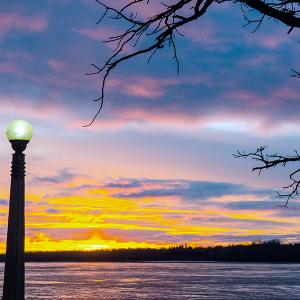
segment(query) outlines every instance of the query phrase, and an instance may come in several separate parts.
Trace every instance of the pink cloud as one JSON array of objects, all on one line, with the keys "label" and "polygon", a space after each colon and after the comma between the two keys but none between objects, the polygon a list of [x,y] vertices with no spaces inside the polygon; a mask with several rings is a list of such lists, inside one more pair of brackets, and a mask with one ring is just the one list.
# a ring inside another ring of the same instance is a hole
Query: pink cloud
[{"label": "pink cloud", "polygon": [[226,39],[223,35],[222,38],[218,38],[217,33],[217,31],[214,25],[211,21],[205,20],[201,20],[201,28],[198,27],[200,26],[195,26],[195,24],[187,25],[189,26],[184,27],[180,30],[183,35],[187,38],[196,43],[201,45],[202,46],[220,46],[224,47],[225,42],[224,44],[224,40]]},{"label": "pink cloud", "polygon": [[[95,29],[88,29],[90,28],[82,29],[75,29],[73,30],[79,34],[79,35],[84,36],[96,41],[104,42],[109,40],[109,38],[114,37],[119,35],[123,32],[122,31],[107,27],[102,26]],[[108,42],[102,44],[113,51],[114,51],[118,45],[118,41],[112,41],[114,42]],[[130,53],[134,49],[133,45],[129,44],[124,45],[122,53]]]},{"label": "pink cloud", "polygon": [[18,50],[13,51],[9,50],[10,51],[6,50],[1,51],[0,49],[0,55],[6,59],[11,61],[15,61],[20,59],[21,60],[32,60],[34,59],[34,55]]},{"label": "pink cloud", "polygon": [[50,93],[47,95],[45,95],[44,99],[37,103],[28,98],[22,96],[16,95],[14,96],[0,95],[1,111],[5,116],[13,115],[17,115],[19,114],[23,116],[25,115],[31,118],[43,120],[49,119],[49,115],[52,116],[61,116],[62,119],[65,119],[66,113],[65,109],[59,105],[57,99],[59,98],[59,94],[55,93]]},{"label": "pink cloud", "polygon": [[223,96],[230,98],[234,101],[238,101],[239,102],[244,103],[250,106],[267,106],[274,102],[275,101],[273,98],[269,97],[262,96],[256,93],[250,91],[244,90],[237,90],[230,92]]},{"label": "pink cloud", "polygon": [[0,50],[0,57],[4,57],[0,64],[0,73],[10,73],[22,78],[27,82],[30,81],[36,84],[40,85],[60,87],[64,87],[73,89],[77,88],[98,91],[98,78],[84,75],[83,69],[79,69],[78,65],[68,63],[74,60],[78,61],[78,55],[73,53],[63,60],[48,58],[45,63],[56,72],[46,72],[42,70],[38,72],[30,72],[26,71],[26,65],[34,63],[35,56],[21,51],[12,52]]},{"label": "pink cloud", "polygon": [[1,62],[0,65],[0,73],[6,74],[10,73],[19,76],[23,74],[22,72],[14,63],[10,62]]},{"label": "pink cloud", "polygon": [[[115,111],[114,118],[118,125],[121,126],[127,125],[131,123],[135,123],[138,124],[142,123],[145,129],[151,129],[164,127],[166,128],[172,128],[181,131],[189,130],[193,130],[206,127],[209,125],[219,121],[221,119],[228,120],[232,121],[237,115],[233,113],[225,113],[221,111],[217,112],[212,116],[208,114],[206,115],[202,113],[191,115],[182,113],[178,108],[170,108],[169,112],[164,109],[157,109],[154,111],[150,109],[144,108],[134,108],[130,107],[130,108],[119,111]],[[98,129],[102,127],[102,122],[99,120]]]},{"label": "pink cloud", "polygon": [[149,84],[147,84],[148,86],[144,85],[131,85],[125,88],[125,90],[127,94],[139,97],[154,98],[161,96],[164,94],[160,87],[155,85],[155,82],[153,86],[151,82],[150,84],[150,89],[149,86]]},{"label": "pink cloud", "polygon": [[40,32],[44,30],[47,26],[47,21],[44,17],[40,16],[26,16],[18,12],[14,12],[12,13],[0,13],[0,35],[3,35],[10,31],[16,30],[34,32]]},{"label": "pink cloud", "polygon": [[[137,2],[133,5],[128,8],[125,12],[129,17],[132,12],[134,13],[137,12],[139,17],[147,18],[162,11],[166,7],[159,1],[149,1],[149,3],[146,2],[148,1],[140,1],[142,2]],[[121,9],[123,7],[128,4],[128,1],[124,0],[109,0],[109,4],[113,7],[117,9]],[[169,1],[167,1],[163,3],[166,4],[171,4],[171,2],[167,3]],[[100,7],[99,4],[98,7]]]},{"label": "pink cloud", "polygon": [[52,85],[58,87],[64,87],[72,89],[77,88],[79,88],[87,90],[97,90],[98,86],[96,82],[91,80],[82,74],[69,71],[69,72],[65,73],[65,72],[60,73],[59,76],[56,74],[41,74],[43,75],[35,74],[31,74],[26,78],[41,85],[50,86]]},{"label": "pink cloud", "polygon": [[[87,90],[98,91],[98,82],[96,81],[96,77],[91,78],[83,74],[81,70],[74,69],[74,66],[68,66],[62,61],[48,59],[47,63],[51,69],[55,70],[57,73],[52,72],[36,73],[30,73],[20,72],[15,74],[29,81],[42,85],[48,86],[63,87],[73,89],[78,88]],[[3,73],[8,66],[5,69],[3,66]],[[0,74],[1,72],[1,63],[0,65]],[[11,72],[15,71],[11,68]]]},{"label": "pink cloud", "polygon": [[[145,132],[175,132],[179,134],[199,134],[199,130],[212,130],[216,132],[241,132],[255,134],[259,136],[283,134],[291,132],[291,128],[298,132],[300,124],[296,119],[288,123],[283,121],[276,122],[268,115],[253,111],[241,112],[243,111],[215,111],[214,115],[204,115],[199,112],[199,115],[185,115],[176,110],[169,112],[164,111],[140,109],[125,108],[120,111],[115,111],[111,117],[105,119],[102,114],[87,130],[96,132],[107,131],[134,130]],[[89,118],[83,119],[77,118],[72,120],[65,125],[71,129],[77,129],[89,123],[93,115]]]},{"label": "pink cloud", "polygon": [[134,11],[135,11],[140,15],[138,16],[143,16],[144,18],[148,18],[157,14],[165,10],[165,6],[159,1],[152,2],[150,1],[149,3],[141,2],[143,3],[138,3],[138,5],[135,5],[134,8],[135,8]]},{"label": "pink cloud", "polygon": [[[107,118],[103,116],[96,120],[94,124],[88,129],[93,131],[120,130],[133,129],[154,132],[152,131],[170,130],[187,134],[187,132],[198,132],[202,129],[210,129],[220,131],[228,131],[251,132],[259,135],[270,134],[276,134],[285,132],[285,128],[286,122],[283,121],[275,122],[271,115],[262,113],[255,107],[263,104],[260,97],[253,99],[252,95],[241,94],[246,98],[237,101],[249,101],[253,100],[253,103],[246,103],[246,106],[253,105],[251,109],[244,110],[236,109],[230,111],[223,107],[217,110],[212,114],[206,110],[193,114],[181,112],[179,108],[171,107],[169,111],[163,107],[160,109],[156,108],[155,110],[145,107],[122,107],[122,109],[114,109],[111,116]],[[87,123],[91,120],[83,120],[76,119],[68,125],[72,128],[77,128]],[[272,103],[268,106],[276,105],[278,99],[271,99]],[[293,124],[299,126],[298,120],[294,120]]]},{"label": "pink cloud", "polygon": [[274,35],[267,35],[263,36],[260,40],[261,45],[267,48],[274,49],[280,46],[284,43],[286,43],[287,38],[286,34],[285,36],[283,35],[278,34]]},{"label": "pink cloud", "polygon": [[292,100],[299,101],[299,92],[296,90],[292,88],[285,86],[274,90],[273,93],[274,97],[281,99],[284,101],[288,100]]},{"label": "pink cloud", "polygon": [[97,41],[101,41],[101,42],[108,39],[109,37],[118,35],[120,32],[116,30],[102,26],[95,29],[74,29],[74,31],[83,36],[89,37],[89,38]]},{"label": "pink cloud", "polygon": [[169,86],[176,85],[180,85],[180,80],[174,79],[162,79],[140,76],[142,77],[136,77],[129,81],[124,82],[124,80],[113,80],[115,81],[109,85],[117,86],[121,87],[121,91],[126,94],[132,96],[136,97],[153,98],[162,97],[165,93],[165,89]]},{"label": "pink cloud", "polygon": [[182,85],[187,84],[197,85],[200,84],[210,85],[211,81],[209,80],[208,76],[203,76],[188,77],[174,78],[161,78],[141,76],[130,78],[132,79],[113,79],[109,80],[107,84],[108,88],[113,89],[118,88],[120,92],[130,96],[154,99],[163,96],[166,92],[169,87]]},{"label": "pink cloud", "polygon": [[274,64],[276,60],[276,58],[277,57],[266,54],[261,54],[250,57],[252,56],[247,57],[247,60],[240,60],[239,65],[244,68],[245,67],[251,66],[252,67],[259,67],[263,65],[272,64]]},{"label": "pink cloud", "polygon": [[274,50],[279,47],[288,43],[292,43],[297,42],[296,37],[292,35],[288,35],[285,29],[279,28],[274,28],[273,32],[268,32],[264,31],[264,32],[259,31],[254,34],[250,35],[250,34],[244,36],[245,43],[249,45],[249,46],[254,47],[260,46],[271,50]]},{"label": "pink cloud", "polygon": [[[89,129],[94,131],[111,130],[117,130],[129,128],[134,128],[138,130],[148,131],[159,130],[163,128],[181,131],[197,129],[204,126],[209,123],[209,117],[199,115],[197,116],[192,116],[186,115],[175,109],[174,108],[167,112],[162,108],[161,110],[157,109],[154,111],[150,109],[137,107],[128,107],[121,110],[115,109],[110,117],[106,118],[98,118]],[[70,128],[77,128],[89,123],[91,119],[79,119],[74,120],[68,124]]]},{"label": "pink cloud", "polygon": [[[280,107],[282,105],[288,105],[287,101],[299,101],[299,93],[297,89],[287,86],[283,86],[281,87],[275,88],[267,93],[266,95],[263,95],[245,90],[235,90],[223,95],[227,98],[231,98],[233,101],[237,101],[241,103],[244,103],[255,108],[256,107],[266,107],[270,108],[272,105],[272,108]],[[263,112],[262,115],[266,115]]]},{"label": "pink cloud", "polygon": [[65,68],[65,63],[63,61],[52,59],[48,59],[47,62],[50,68],[54,70],[55,71],[60,72],[64,70]]}]

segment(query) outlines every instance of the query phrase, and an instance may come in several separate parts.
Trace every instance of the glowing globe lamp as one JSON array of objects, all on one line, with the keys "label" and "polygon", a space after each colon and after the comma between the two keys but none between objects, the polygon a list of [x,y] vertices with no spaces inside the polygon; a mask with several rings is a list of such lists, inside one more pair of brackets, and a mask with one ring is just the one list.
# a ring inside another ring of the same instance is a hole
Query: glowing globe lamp
[{"label": "glowing globe lamp", "polygon": [[6,130],[6,135],[9,141],[18,140],[30,141],[32,137],[32,127],[29,122],[22,120],[15,120],[11,122],[10,122],[7,127]]}]

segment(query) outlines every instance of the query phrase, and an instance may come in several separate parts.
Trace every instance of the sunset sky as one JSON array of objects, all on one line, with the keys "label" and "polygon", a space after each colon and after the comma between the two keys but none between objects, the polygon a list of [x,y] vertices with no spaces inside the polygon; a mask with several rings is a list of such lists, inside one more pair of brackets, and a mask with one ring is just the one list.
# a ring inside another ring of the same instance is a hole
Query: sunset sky
[{"label": "sunset sky", "polygon": [[[300,241],[300,203],[297,199],[291,201],[289,208],[278,207],[283,201],[275,197],[275,190],[288,183],[288,169],[263,172],[260,177],[250,171],[255,162],[234,159],[232,155],[237,149],[254,150],[259,146],[268,145],[271,152],[292,153],[293,149],[299,149],[300,135],[300,123],[299,80],[291,77],[291,68],[300,68],[299,35],[296,30],[287,36],[288,28],[268,19],[254,35],[251,27],[242,27],[245,23],[238,4],[214,5],[207,15],[182,30],[184,37],[176,39],[181,71],[178,77],[172,54],[167,48],[157,53],[148,65],[146,56],[126,63],[114,71],[108,83],[104,108],[96,122],[88,128],[83,128],[92,118],[98,107],[92,100],[99,96],[100,77],[83,75],[91,70],[90,63],[102,64],[111,53],[112,45],[100,43],[110,35],[120,32],[120,28],[111,21],[95,25],[103,11],[96,1],[88,0],[1,1],[0,5],[0,176],[0,253],[5,250],[10,176],[11,148],[5,136],[6,125],[13,119],[26,119],[33,125],[34,136],[27,148],[26,205],[26,250],[57,250],[78,249],[83,250],[126,247],[158,247],[187,243],[191,245],[213,245],[279,238],[288,242]],[[157,7],[139,7],[139,13],[144,17]]]}]

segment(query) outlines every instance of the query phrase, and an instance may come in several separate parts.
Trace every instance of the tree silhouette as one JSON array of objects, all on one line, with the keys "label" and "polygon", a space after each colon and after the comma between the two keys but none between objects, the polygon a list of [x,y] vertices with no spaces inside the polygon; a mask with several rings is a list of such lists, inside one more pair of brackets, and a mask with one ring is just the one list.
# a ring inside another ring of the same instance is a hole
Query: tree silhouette
[{"label": "tree silhouette", "polygon": [[[250,262],[289,262],[300,263],[300,258],[299,254],[300,248],[300,243],[293,244],[281,243],[280,240],[271,240],[266,242],[258,241],[253,242],[250,244],[240,244],[224,246],[202,247],[193,247],[186,245],[182,245],[165,248],[156,249],[150,248],[105,249],[92,251],[62,251],[26,252],[25,257],[26,261],[43,262],[69,262],[73,261],[84,262],[133,262],[156,261],[221,261]],[[0,262],[4,262],[5,254],[0,254]]]},{"label": "tree silhouette", "polygon": [[[208,9],[214,5],[221,5],[226,2],[231,2],[240,6],[243,15],[246,21],[246,25],[255,24],[254,32],[259,28],[265,18],[272,18],[288,26],[288,34],[294,29],[300,27],[300,1],[290,0],[179,0],[175,1],[167,0],[161,3],[161,9],[159,13],[154,13],[147,17],[138,12],[137,7],[142,4],[151,5],[151,0],[124,0],[113,2],[108,0],[104,1],[96,0],[104,11],[97,24],[99,24],[107,19],[126,24],[126,28],[121,34],[109,37],[105,42],[117,44],[112,53],[103,65],[91,64],[93,70],[86,75],[101,75],[101,80],[100,96],[94,100],[100,103],[98,109],[91,122],[84,127],[90,126],[96,119],[103,107],[106,84],[109,76],[113,70],[123,62],[134,58],[140,55],[149,54],[149,60],[156,52],[166,46],[170,47],[177,65],[177,72],[179,72],[179,66],[176,48],[175,38],[181,35],[179,31],[182,27],[197,20],[205,15]],[[259,19],[251,19],[248,15],[249,11],[254,11],[261,13]],[[292,69],[294,77],[300,77],[300,73]],[[144,44],[139,43],[142,39]]]}]

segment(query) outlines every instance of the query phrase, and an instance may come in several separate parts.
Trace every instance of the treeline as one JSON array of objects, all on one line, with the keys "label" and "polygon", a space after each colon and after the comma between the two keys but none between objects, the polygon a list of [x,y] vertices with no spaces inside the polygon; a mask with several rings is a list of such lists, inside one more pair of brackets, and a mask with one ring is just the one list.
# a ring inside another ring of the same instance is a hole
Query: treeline
[{"label": "treeline", "polygon": [[[43,262],[57,262],[61,261],[65,262],[70,261],[87,262],[119,262],[142,261],[220,261],[243,262],[300,262],[300,243],[292,244],[283,244],[276,240],[265,242],[257,242],[247,245],[237,245],[206,247],[192,247],[184,245],[174,247],[157,249],[148,248],[132,249],[134,248],[122,249],[110,249],[91,251],[73,251],[51,252],[31,252],[25,254],[26,261]],[[6,255],[2,254],[0,260],[4,261]]]}]

